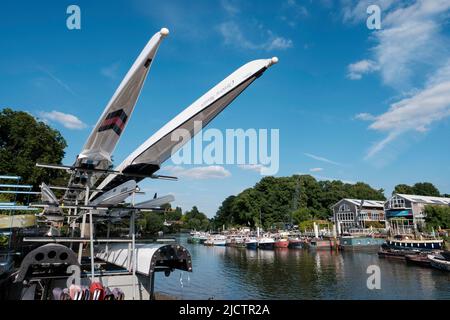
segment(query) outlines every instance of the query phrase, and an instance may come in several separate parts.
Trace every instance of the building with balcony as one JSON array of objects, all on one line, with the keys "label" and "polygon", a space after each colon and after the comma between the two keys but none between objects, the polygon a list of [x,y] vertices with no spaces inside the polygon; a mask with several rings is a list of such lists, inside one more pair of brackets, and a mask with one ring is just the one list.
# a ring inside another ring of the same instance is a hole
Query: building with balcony
[{"label": "building with balcony", "polygon": [[386,227],[394,234],[414,234],[417,229],[422,229],[425,225],[425,208],[427,205],[450,206],[450,198],[440,197],[435,197],[415,195],[399,194],[395,194],[385,202],[384,207],[386,218]]},{"label": "building with balcony", "polygon": [[331,207],[333,214],[333,220],[337,227],[338,234],[352,233],[353,231],[370,228],[375,221],[379,225],[385,226],[384,201],[353,199],[342,199]]}]

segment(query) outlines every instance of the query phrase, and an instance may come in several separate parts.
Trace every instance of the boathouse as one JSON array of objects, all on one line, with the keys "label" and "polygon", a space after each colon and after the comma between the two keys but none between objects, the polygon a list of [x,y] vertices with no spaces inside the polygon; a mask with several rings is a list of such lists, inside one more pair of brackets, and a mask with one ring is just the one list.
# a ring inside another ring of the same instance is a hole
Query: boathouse
[{"label": "boathouse", "polygon": [[337,227],[338,234],[357,232],[358,230],[370,228],[375,221],[379,225],[385,226],[384,201],[353,199],[344,198],[332,206],[333,216],[334,222]]},{"label": "boathouse", "polygon": [[425,224],[425,208],[427,205],[444,206],[450,206],[450,198],[442,197],[436,197],[416,195],[399,194],[395,194],[385,202],[384,206],[386,217],[386,226],[397,234],[414,234],[416,228],[422,228]]}]

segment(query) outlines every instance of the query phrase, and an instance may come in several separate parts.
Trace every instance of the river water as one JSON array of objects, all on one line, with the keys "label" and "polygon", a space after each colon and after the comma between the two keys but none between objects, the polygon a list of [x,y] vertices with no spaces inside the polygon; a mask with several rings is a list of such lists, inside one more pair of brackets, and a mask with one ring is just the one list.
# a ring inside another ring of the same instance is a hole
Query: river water
[{"label": "river water", "polygon": [[[184,299],[295,299],[450,299],[450,273],[438,270],[409,265],[402,261],[379,258],[375,251],[367,252],[348,251],[344,252],[324,251],[311,251],[303,249],[248,250],[244,248],[212,247],[187,243],[187,236],[182,235],[177,238],[181,244],[187,247],[192,256],[193,266],[193,273],[175,271],[167,278],[161,273],[156,276],[155,290]],[[367,285],[368,276],[367,268],[372,265],[379,266],[381,288],[370,290]]]}]

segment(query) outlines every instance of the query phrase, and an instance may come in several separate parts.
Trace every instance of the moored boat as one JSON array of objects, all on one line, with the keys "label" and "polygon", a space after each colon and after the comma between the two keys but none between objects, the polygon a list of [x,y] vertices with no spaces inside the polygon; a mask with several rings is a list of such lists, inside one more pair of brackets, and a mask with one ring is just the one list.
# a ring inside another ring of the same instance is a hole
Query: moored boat
[{"label": "moored boat", "polygon": [[381,238],[372,237],[346,236],[341,236],[339,239],[339,249],[344,250],[376,249],[375,250],[379,248],[379,246],[385,243],[385,239]]},{"label": "moored boat", "polygon": [[441,254],[444,258],[445,259],[449,261],[450,261],[450,251],[445,250],[441,252]]},{"label": "moored boat", "polygon": [[289,244],[289,240],[284,238],[279,238],[274,241],[274,247],[277,248],[288,248]]},{"label": "moored boat", "polygon": [[439,239],[409,239],[408,237],[404,237],[401,239],[390,238],[386,240],[386,244],[391,248],[403,250],[438,250],[442,249],[443,240]]},{"label": "moored boat", "polygon": [[191,232],[190,235],[192,235],[188,238],[187,242],[189,243],[196,244],[202,244],[207,240],[209,235],[208,233],[200,232]]},{"label": "moored boat", "polygon": [[439,255],[430,255],[432,254],[428,255],[428,258],[430,261],[431,266],[437,269],[445,271],[450,271],[450,261],[445,259],[444,258],[443,256]]},{"label": "moored boat", "polygon": [[328,239],[322,239],[315,238],[311,239],[308,245],[308,248],[314,250],[330,250],[333,246],[332,242]]},{"label": "moored boat", "polygon": [[399,259],[404,260],[406,255],[418,254],[419,252],[420,251],[412,250],[405,250],[397,249],[390,247],[386,244],[383,244],[378,252],[378,256],[382,258],[388,258]]},{"label": "moored boat", "polygon": [[304,243],[300,238],[296,237],[297,238],[289,238],[289,243],[288,247],[292,249],[301,248],[303,248],[303,243]]},{"label": "moored boat", "polygon": [[245,244],[247,249],[257,249],[258,245],[258,242],[256,238],[246,238],[245,240]]},{"label": "moored boat", "polygon": [[243,236],[239,235],[231,235],[226,238],[226,246],[233,247],[246,247],[245,240],[245,239]]},{"label": "moored boat", "polygon": [[422,254],[406,254],[404,257],[407,263],[424,267],[431,267],[431,263],[429,259],[428,260],[428,255]]},{"label": "moored boat", "polygon": [[226,237],[221,235],[216,235],[208,238],[204,243],[204,245],[209,246],[226,246]]},{"label": "moored boat", "polygon": [[269,250],[274,248],[274,245],[275,241],[273,238],[269,237],[263,237],[258,239],[258,248],[263,249],[269,249]]}]

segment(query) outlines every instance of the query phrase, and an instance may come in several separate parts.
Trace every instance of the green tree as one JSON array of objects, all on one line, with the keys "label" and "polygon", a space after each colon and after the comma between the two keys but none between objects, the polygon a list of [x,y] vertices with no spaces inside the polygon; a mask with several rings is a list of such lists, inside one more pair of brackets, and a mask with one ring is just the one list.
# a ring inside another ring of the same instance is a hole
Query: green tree
[{"label": "green tree", "polygon": [[184,223],[184,227],[189,228],[187,229],[192,229],[205,231],[209,229],[210,225],[210,221],[204,213],[200,212],[196,206],[194,206],[190,211],[186,211],[182,218],[181,219]]},{"label": "green tree", "polygon": [[143,216],[137,222],[138,227],[142,230],[144,234],[149,235],[156,235],[159,231],[163,231],[164,229],[164,218],[161,213],[151,212],[147,212],[143,214]]},{"label": "green tree", "polygon": [[428,229],[434,228],[436,230],[437,228],[450,229],[450,207],[439,206],[435,206],[427,205],[424,212],[426,216],[425,221]]},{"label": "green tree", "polygon": [[298,225],[305,221],[311,220],[312,219],[312,215],[311,214],[307,208],[300,208],[298,209],[292,213],[294,223]]},{"label": "green tree", "polygon": [[404,184],[400,184],[395,187],[393,193],[406,194],[412,194],[426,196],[433,196],[438,197],[440,196],[440,192],[432,183],[426,182],[418,182],[420,183],[416,183],[412,186],[411,186]]},{"label": "green tree", "polygon": [[432,196],[439,197],[440,195],[440,193],[438,189],[431,183],[427,182],[422,182],[424,183],[415,183],[413,187],[415,191],[415,194],[419,195],[428,196]]},{"label": "green tree", "polygon": [[166,214],[166,219],[169,221],[177,221],[181,220],[182,216],[182,210],[180,207],[176,207],[176,209],[174,210],[168,211]]},{"label": "green tree", "polygon": [[57,180],[65,176],[64,171],[39,168],[35,166],[36,162],[55,164],[60,164],[65,154],[64,150],[67,145],[60,132],[37,120],[32,116],[25,112],[17,111],[7,108],[0,111],[0,174],[17,175],[22,177],[22,182],[34,185],[36,187],[42,182],[49,182]]},{"label": "green tree", "polygon": [[400,184],[396,186],[395,187],[393,193],[394,194],[415,194],[415,191],[413,187],[405,184]]}]

